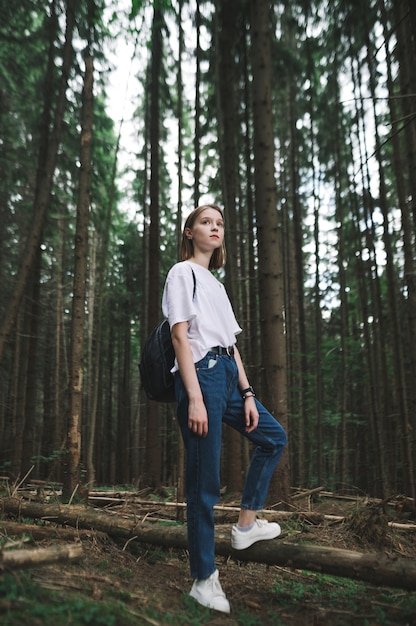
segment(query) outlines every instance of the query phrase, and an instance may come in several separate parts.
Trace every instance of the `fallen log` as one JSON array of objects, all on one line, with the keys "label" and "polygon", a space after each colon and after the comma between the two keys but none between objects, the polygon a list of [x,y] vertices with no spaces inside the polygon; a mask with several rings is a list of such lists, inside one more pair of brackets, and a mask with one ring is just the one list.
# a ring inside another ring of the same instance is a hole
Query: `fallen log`
[{"label": "fallen log", "polygon": [[10,550],[0,550],[0,572],[31,567],[37,567],[54,563],[72,561],[80,559],[83,555],[83,550],[81,544],[74,543],[61,546],[57,546],[45,548]]},{"label": "fallen log", "polygon": [[[100,534],[96,531],[71,528],[64,528],[50,525],[44,526],[39,526],[32,524],[20,523],[2,520],[0,520],[0,531],[9,536],[25,535],[29,535],[34,539],[40,540],[45,539],[63,539],[67,541],[100,536]],[[107,533],[102,533],[102,538],[107,537]]]},{"label": "fallen log", "polygon": [[[410,558],[377,552],[366,553],[323,546],[302,544],[296,541],[280,539],[268,542],[260,542],[243,551],[232,550],[230,543],[231,525],[216,528],[215,541],[216,554],[233,558],[240,561],[250,561],[298,569],[302,569],[366,581],[374,584],[400,588],[412,591],[416,591],[416,562]],[[0,505],[3,511],[35,518],[53,520],[58,523],[93,529],[126,539],[134,539],[140,542],[181,549],[187,549],[186,526],[160,526],[141,522],[137,517],[121,518],[109,513],[82,505],[71,506],[58,504],[48,505],[21,501],[15,498],[6,498],[0,501]]]}]

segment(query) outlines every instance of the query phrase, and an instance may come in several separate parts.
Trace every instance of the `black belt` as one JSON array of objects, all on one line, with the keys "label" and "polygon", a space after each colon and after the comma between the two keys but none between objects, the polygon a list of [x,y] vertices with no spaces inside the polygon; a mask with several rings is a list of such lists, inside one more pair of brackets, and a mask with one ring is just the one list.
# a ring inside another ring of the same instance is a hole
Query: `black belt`
[{"label": "black belt", "polygon": [[211,347],[209,351],[214,353],[219,356],[224,356],[233,357],[234,353],[234,346],[224,347],[220,346]]}]

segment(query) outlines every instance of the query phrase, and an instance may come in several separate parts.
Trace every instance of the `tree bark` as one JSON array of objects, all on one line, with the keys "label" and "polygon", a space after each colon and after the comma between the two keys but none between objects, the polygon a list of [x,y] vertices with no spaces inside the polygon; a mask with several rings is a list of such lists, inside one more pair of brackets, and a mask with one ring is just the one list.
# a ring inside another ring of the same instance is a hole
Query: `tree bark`
[{"label": "tree bark", "polygon": [[[222,176],[221,181],[225,211],[227,238],[227,266],[225,283],[226,288],[237,314],[237,318],[241,319],[241,303],[239,281],[232,280],[238,276],[239,258],[239,245],[238,219],[236,207],[238,180],[237,123],[236,88],[235,82],[237,74],[235,61],[236,47],[236,28],[235,3],[229,0],[216,1],[216,67],[218,126],[220,160]],[[243,472],[241,436],[233,429],[225,430],[226,451],[224,465],[224,480],[230,492],[237,492],[243,489]]]},{"label": "tree bark", "polygon": [[[160,293],[159,289],[160,251],[159,243],[160,233],[160,204],[159,200],[160,188],[160,85],[162,66],[162,54],[163,50],[162,31],[163,17],[161,9],[155,5],[153,18],[150,98],[151,102],[150,109],[150,215],[149,238],[149,259],[148,326],[148,334],[160,318]],[[146,445],[146,468],[152,485],[157,488],[160,484],[161,462],[160,418],[158,403],[147,400]]]},{"label": "tree bark", "polygon": [[27,314],[29,314],[29,337],[27,341],[28,358],[26,376],[25,404],[22,419],[23,432],[21,440],[20,475],[24,476],[29,470],[33,463],[33,457],[37,456],[40,437],[39,433],[38,398],[37,373],[39,366],[39,339],[40,319],[42,314],[41,293],[41,270],[42,252],[40,247],[35,258],[30,280],[31,292],[30,298],[27,304]]},{"label": "tree bark", "polygon": [[88,53],[85,60],[85,71],[83,95],[82,122],[80,157],[81,165],[79,181],[79,194],[77,210],[77,218],[75,242],[75,261],[72,308],[70,377],[69,388],[69,404],[67,424],[66,463],[66,470],[64,474],[63,495],[64,499],[69,499],[80,479],[81,431],[83,376],[84,330],[86,294],[87,260],[88,244],[88,231],[92,161],[93,100],[93,59]]},{"label": "tree bark", "polygon": [[[287,77],[288,82],[284,90],[284,114],[287,121],[281,130],[280,141],[285,160],[284,173],[287,190],[287,201],[282,209],[283,235],[283,260],[285,287],[285,315],[287,331],[287,366],[288,414],[297,416],[291,423],[291,464],[292,476],[303,485],[307,484],[305,465],[308,447],[305,439],[308,431],[306,425],[311,423],[307,401],[308,381],[307,344],[305,314],[305,296],[304,289],[305,261],[303,252],[305,208],[301,198],[300,149],[299,144],[300,134],[296,126],[298,113],[297,108],[297,88],[295,75],[291,74]],[[295,55],[299,37],[293,28],[295,22],[294,11],[289,4],[283,20],[284,25],[282,28],[285,45]],[[294,472],[297,464],[298,473]]]},{"label": "tree bark", "polygon": [[15,537],[21,535],[28,535],[35,540],[46,540],[57,539],[69,541],[76,541],[83,538],[88,539],[97,538],[99,535],[103,540],[109,536],[105,533],[99,533],[95,530],[86,529],[68,528],[52,525],[40,525],[0,520],[0,529],[10,536]]},{"label": "tree bark", "polygon": [[[365,581],[370,583],[406,589],[412,591],[416,590],[416,564],[412,559],[383,553],[366,553],[323,546],[315,546],[279,539],[267,542],[259,542],[246,550],[238,551],[231,548],[230,540],[231,526],[217,527],[215,534],[215,550],[217,555],[231,557],[239,561],[249,561],[298,569],[302,569]],[[4,498],[0,503],[3,511],[20,515],[51,520],[80,528],[93,528],[111,535],[126,538],[133,538],[142,543],[148,543],[183,550],[187,548],[187,538],[186,527],[170,527],[138,522],[137,516],[121,517],[105,512],[82,506],[50,505],[22,501],[15,498]]]},{"label": "tree bark", "polygon": [[37,567],[54,563],[71,561],[80,559],[83,555],[83,550],[81,544],[67,544],[67,545],[44,548],[39,548],[27,550],[4,550],[0,551],[0,572],[31,567]]},{"label": "tree bark", "polygon": [[194,146],[194,205],[196,208],[199,204],[200,192],[200,182],[201,174],[200,170],[201,152],[201,121],[200,117],[201,109],[201,95],[200,91],[201,77],[201,60],[202,54],[200,40],[201,19],[200,2],[196,0],[195,19],[196,40],[195,57],[195,117]]},{"label": "tree bark", "polygon": [[[273,113],[271,94],[271,74],[272,70],[270,38],[270,3],[266,0],[250,0],[250,11],[253,85],[254,158],[255,174],[255,192],[257,219],[259,284],[260,288],[260,312],[262,328],[262,352],[264,385],[263,390],[264,403],[283,426],[287,428],[286,346],[283,314],[284,308],[282,260],[281,251],[281,235],[277,209],[277,194],[275,176],[275,163]],[[286,451],[272,480],[270,494],[275,500],[289,501],[289,458]]]}]

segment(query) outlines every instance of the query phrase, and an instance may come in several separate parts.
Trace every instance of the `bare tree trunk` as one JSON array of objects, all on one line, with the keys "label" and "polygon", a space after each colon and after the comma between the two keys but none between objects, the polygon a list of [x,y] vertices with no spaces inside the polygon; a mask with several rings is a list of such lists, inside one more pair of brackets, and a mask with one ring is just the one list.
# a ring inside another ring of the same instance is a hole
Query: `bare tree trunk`
[{"label": "bare tree trunk", "polygon": [[15,392],[13,395],[13,408],[12,412],[13,418],[13,436],[10,442],[11,452],[11,473],[14,478],[21,477],[21,458],[23,443],[23,435],[25,424],[25,411],[27,387],[28,353],[28,333],[29,335],[27,307],[30,305],[27,298],[23,300],[23,306],[20,307],[20,323],[22,327],[21,333],[22,337],[16,344],[15,356],[16,382]]},{"label": "bare tree trunk", "polygon": [[13,550],[2,550],[0,554],[0,572],[8,571],[27,568],[53,564],[54,563],[64,563],[70,561],[79,560],[83,555],[83,550],[81,544],[71,544],[41,548]]},{"label": "bare tree trunk", "polygon": [[64,474],[63,491],[63,499],[68,499],[80,481],[81,432],[82,414],[84,332],[86,291],[88,238],[88,231],[92,161],[93,101],[93,58],[87,53],[85,61],[85,70],[82,106],[80,161],[79,192],[77,208],[77,219],[75,241],[75,260],[72,311],[71,336],[71,348],[69,394],[69,403],[67,423],[66,470]]},{"label": "bare tree trunk", "polygon": [[[315,331],[314,354],[310,361],[311,370],[315,372],[315,404],[316,428],[316,463],[318,484],[322,484],[324,473],[323,426],[323,390],[322,361],[322,297],[320,285],[321,281],[321,254],[320,250],[321,240],[320,216],[321,212],[319,194],[320,177],[318,163],[316,132],[316,106],[314,100],[314,89],[311,89],[308,101],[308,108],[310,119],[310,133],[312,180],[313,211],[314,221],[313,227],[314,257],[315,270],[313,291],[314,295],[314,307],[313,318],[315,322]],[[308,476],[313,473],[309,470],[312,464],[311,443],[314,437],[308,428],[304,433],[304,460],[299,462],[300,484],[305,484]],[[314,62],[311,47],[307,44],[307,64],[309,81],[313,84]]]},{"label": "bare tree trunk", "polygon": [[242,36],[242,40],[244,63],[244,123],[246,131],[244,139],[245,169],[247,188],[245,224],[247,231],[247,239],[245,245],[241,242],[247,255],[246,266],[246,271],[243,275],[246,294],[246,320],[245,327],[247,331],[245,341],[247,348],[247,353],[245,366],[250,380],[255,388],[260,388],[261,378],[259,371],[260,356],[259,327],[259,316],[258,301],[259,297],[255,253],[255,216],[253,190],[254,190],[251,141],[250,130],[252,126],[250,116],[250,104],[251,98],[249,86],[249,76],[247,52],[247,35],[245,31]]},{"label": "bare tree trunk", "polygon": [[[416,7],[413,0],[402,1],[393,4],[398,26],[392,45],[399,63],[399,78],[402,96],[399,102],[393,97],[389,99],[390,117],[393,131],[392,135],[394,150],[394,166],[397,184],[396,184],[402,218],[404,262],[404,278],[407,288],[407,299],[405,303],[404,322],[408,329],[409,339],[407,343],[408,365],[406,369],[409,413],[412,432],[416,431],[416,386],[412,383],[416,378],[416,246],[414,234],[416,230],[416,212],[414,200],[416,193],[416,121],[415,117],[416,91],[416,82],[414,69],[416,57]],[[394,94],[395,84],[391,75],[391,60],[389,52],[390,30],[386,22],[385,13],[383,9],[384,27],[384,36],[386,40],[388,80],[390,95]],[[406,15],[406,3],[410,13],[410,20],[400,17]],[[401,117],[406,121],[406,129],[404,133],[402,123],[398,122]]]},{"label": "bare tree trunk", "polygon": [[[179,0],[178,5],[178,20],[179,42],[177,85],[178,95],[178,107],[177,111],[178,121],[178,198],[176,222],[176,240],[178,252],[180,246],[182,227],[182,201],[183,179],[183,161],[182,157],[183,145],[183,87],[182,58],[184,47],[184,36],[182,22],[182,16],[183,0]],[[185,450],[183,440],[176,419],[172,420],[172,427],[175,431],[177,436],[176,458],[177,462],[173,464],[176,469],[176,497],[177,501],[183,501],[185,497]],[[183,511],[178,510],[178,520],[183,521]]]},{"label": "bare tree trunk", "polygon": [[179,48],[178,53],[177,90],[178,98],[177,110],[178,128],[178,144],[177,148],[178,168],[178,197],[176,223],[176,239],[178,252],[180,246],[182,226],[182,203],[183,181],[183,99],[184,95],[183,90],[183,82],[182,59],[184,48],[184,37],[182,21],[183,0],[178,0],[178,5],[177,26],[179,34],[178,41]]},{"label": "bare tree trunk", "polygon": [[[108,253],[109,236],[116,190],[117,166],[123,120],[121,120],[113,162],[110,187],[108,194],[104,220],[101,231],[102,235],[100,242],[95,234],[94,238],[91,259],[90,276],[95,275],[96,281],[89,283],[90,296],[92,301],[89,310],[90,343],[89,356],[90,363],[88,367],[89,377],[89,392],[88,429],[86,451],[87,481],[90,486],[94,485],[96,474],[94,462],[94,450],[98,456],[105,456],[105,451],[101,447],[97,450],[95,446],[97,439],[97,416],[99,409],[100,380],[102,357],[103,311],[105,281]],[[104,415],[101,416],[100,426],[105,430]]]},{"label": "bare tree trunk", "polygon": [[[24,408],[23,423],[24,427],[22,439],[21,470],[22,476],[26,475],[33,463],[33,457],[37,457],[40,449],[41,426],[41,422],[38,408],[37,397],[39,369],[38,354],[39,328],[39,321],[41,314],[40,298],[41,286],[41,266],[42,256],[41,249],[38,249],[32,273],[32,285],[30,300],[28,304],[28,310],[29,318],[28,357],[26,391],[26,399]],[[35,474],[32,478],[36,477],[39,465],[36,461],[37,468]]]},{"label": "bare tree trunk", "polygon": [[200,141],[201,137],[200,118],[200,111],[201,107],[200,100],[200,86],[201,72],[200,68],[201,60],[200,31],[201,23],[200,0],[196,0],[195,22],[196,36],[195,65],[196,63],[195,74],[195,121],[194,144],[194,158],[195,162],[194,173],[194,206],[199,206],[200,188]]},{"label": "bare tree trunk", "polygon": [[[150,287],[148,297],[148,333],[155,326],[160,316],[159,267],[160,269],[159,231],[160,219],[159,215],[160,157],[160,81],[162,65],[162,28],[163,16],[159,7],[155,6],[154,10],[152,30],[152,51],[150,97],[151,97],[150,116],[150,215],[149,238],[149,283]],[[147,431],[146,435],[147,469],[152,485],[157,488],[160,484],[161,462],[160,419],[157,402],[147,401]]]},{"label": "bare tree trunk", "polygon": [[[284,334],[283,311],[284,311],[281,242],[277,209],[277,195],[275,178],[274,133],[271,93],[271,77],[272,71],[270,41],[270,3],[266,0],[250,0],[251,39],[252,45],[254,150],[255,178],[255,190],[257,217],[258,251],[260,294],[260,310],[262,330],[263,377],[266,383],[263,390],[265,404],[283,426],[287,429],[286,344]],[[290,476],[288,455],[286,451],[272,480],[270,495],[274,500],[289,501]]]},{"label": "bare tree trunk", "polygon": [[[238,168],[237,141],[236,133],[238,127],[236,113],[236,88],[233,80],[236,75],[236,66],[234,60],[236,52],[235,9],[234,3],[230,0],[216,2],[216,13],[215,26],[217,55],[216,60],[217,104],[219,131],[220,161],[221,165],[223,198],[227,225],[227,251],[226,288],[237,314],[237,319],[241,318],[241,306],[239,282],[233,280],[237,275],[239,263],[238,259],[239,251],[238,218],[236,208]],[[243,473],[241,436],[233,429],[225,429],[225,445],[224,472],[225,482],[230,492],[240,492],[243,486]]]},{"label": "bare tree trunk", "polygon": [[98,275],[97,268],[97,250],[98,246],[96,233],[94,231],[89,238],[88,294],[87,296],[88,302],[87,308],[88,312],[87,327],[87,364],[86,395],[84,407],[85,413],[88,417],[88,422],[83,424],[85,431],[86,446],[85,447],[85,462],[87,473],[87,481],[90,489],[94,487],[96,475],[93,456],[96,431],[97,399],[97,391],[98,383],[96,376],[99,371],[99,348],[96,344],[96,324],[100,329],[100,321],[96,322],[95,315],[100,315],[100,307],[96,305],[97,290],[96,279]]},{"label": "bare tree trunk", "polygon": [[[286,298],[285,315],[287,331],[287,385],[290,392],[288,400],[288,413],[293,416],[291,435],[291,449],[292,477],[297,468],[297,479],[304,485],[305,475],[306,443],[306,426],[309,422],[307,414],[307,357],[304,294],[303,216],[305,211],[299,196],[300,179],[299,170],[299,133],[296,127],[296,78],[288,73],[283,106],[286,122],[283,126],[282,149],[285,153],[286,165],[286,181],[288,201],[282,209],[283,235],[283,260]],[[285,44],[295,55],[299,43],[293,32],[294,16],[289,2],[286,13],[282,18]]]}]

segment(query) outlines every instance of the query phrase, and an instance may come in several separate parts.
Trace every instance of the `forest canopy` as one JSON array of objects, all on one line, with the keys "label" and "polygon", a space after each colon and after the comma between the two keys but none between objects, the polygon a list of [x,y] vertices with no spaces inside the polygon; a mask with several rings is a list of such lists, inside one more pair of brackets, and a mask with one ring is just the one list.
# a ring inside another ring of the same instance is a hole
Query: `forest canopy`
[{"label": "forest canopy", "polygon": [[[164,0],[120,2],[109,0],[22,0],[18,4],[0,0],[0,472],[16,480],[28,477],[62,482],[68,496],[77,485],[120,484],[180,487],[183,470],[183,454],[173,406],[149,402],[140,386],[137,364],[145,337],[161,316],[160,297],[166,272],[176,259],[183,216],[200,203],[214,202],[224,206],[228,262],[221,274],[244,332],[238,343],[257,394],[289,432],[289,447],[270,491],[274,502],[288,503],[292,486],[328,488],[385,497],[398,492],[415,498],[416,366],[416,72],[416,9],[412,0],[282,0]],[[230,492],[240,490],[251,450],[224,430],[223,483]]]}]

